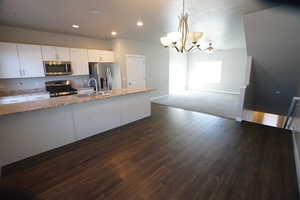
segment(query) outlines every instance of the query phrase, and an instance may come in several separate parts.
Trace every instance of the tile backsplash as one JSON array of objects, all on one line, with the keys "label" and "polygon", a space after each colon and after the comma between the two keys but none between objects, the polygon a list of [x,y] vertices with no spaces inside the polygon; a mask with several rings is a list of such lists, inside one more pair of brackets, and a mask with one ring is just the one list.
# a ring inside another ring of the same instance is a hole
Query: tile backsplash
[{"label": "tile backsplash", "polygon": [[87,87],[89,76],[61,76],[57,77],[53,77],[33,78],[13,79],[0,79],[0,91],[6,91],[4,92],[11,91],[24,90],[41,89],[45,89],[45,82],[49,81],[62,80],[68,80],[72,81],[73,87],[78,88],[83,87]]}]

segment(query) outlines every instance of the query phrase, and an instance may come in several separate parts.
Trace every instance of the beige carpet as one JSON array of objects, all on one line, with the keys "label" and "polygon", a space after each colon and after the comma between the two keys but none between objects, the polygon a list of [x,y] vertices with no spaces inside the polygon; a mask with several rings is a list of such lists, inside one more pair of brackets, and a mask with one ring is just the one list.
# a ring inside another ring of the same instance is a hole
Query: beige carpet
[{"label": "beige carpet", "polygon": [[201,112],[228,118],[235,119],[237,115],[239,102],[239,95],[229,94],[210,92],[183,92],[179,94],[174,94],[158,99],[151,101],[154,103],[175,107],[182,108],[186,110]]}]

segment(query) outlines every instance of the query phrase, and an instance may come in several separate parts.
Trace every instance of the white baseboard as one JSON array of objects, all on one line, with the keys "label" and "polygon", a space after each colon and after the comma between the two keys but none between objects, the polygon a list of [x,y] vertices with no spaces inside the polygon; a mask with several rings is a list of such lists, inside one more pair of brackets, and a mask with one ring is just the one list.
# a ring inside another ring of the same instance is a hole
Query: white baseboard
[{"label": "white baseboard", "polygon": [[235,92],[223,90],[209,89],[201,89],[197,90],[188,90],[194,92],[200,91],[198,92],[211,92],[220,93],[227,94],[240,95],[240,93],[239,92]]},{"label": "white baseboard", "polygon": [[155,100],[166,97],[169,95],[161,95],[163,96],[151,97],[151,101]]},{"label": "white baseboard", "polygon": [[300,167],[299,152],[298,150],[296,141],[295,137],[295,133],[296,132],[292,131],[293,137],[293,143],[294,155],[296,170],[297,178],[298,188],[299,194],[300,192]]}]

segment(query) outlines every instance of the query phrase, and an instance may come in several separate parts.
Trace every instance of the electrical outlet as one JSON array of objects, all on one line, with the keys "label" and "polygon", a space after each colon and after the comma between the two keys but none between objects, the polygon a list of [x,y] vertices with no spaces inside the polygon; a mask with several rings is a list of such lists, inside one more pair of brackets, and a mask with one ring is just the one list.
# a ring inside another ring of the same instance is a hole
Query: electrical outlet
[{"label": "electrical outlet", "polygon": [[16,84],[19,86],[23,86],[23,82],[20,81]]},{"label": "electrical outlet", "polygon": [[276,95],[280,95],[282,93],[278,90],[276,91],[275,92]]}]

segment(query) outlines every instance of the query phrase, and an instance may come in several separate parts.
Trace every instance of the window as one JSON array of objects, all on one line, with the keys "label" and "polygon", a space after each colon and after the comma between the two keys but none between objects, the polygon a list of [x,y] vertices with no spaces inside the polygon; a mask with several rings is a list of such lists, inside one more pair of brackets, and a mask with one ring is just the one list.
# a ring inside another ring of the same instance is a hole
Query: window
[{"label": "window", "polygon": [[192,89],[200,89],[202,85],[209,84],[220,84],[221,82],[222,68],[222,61],[209,61],[207,62],[198,62],[190,69],[189,84],[189,88]]}]

